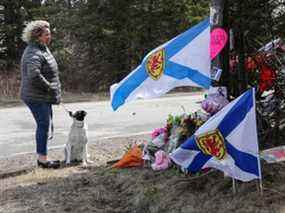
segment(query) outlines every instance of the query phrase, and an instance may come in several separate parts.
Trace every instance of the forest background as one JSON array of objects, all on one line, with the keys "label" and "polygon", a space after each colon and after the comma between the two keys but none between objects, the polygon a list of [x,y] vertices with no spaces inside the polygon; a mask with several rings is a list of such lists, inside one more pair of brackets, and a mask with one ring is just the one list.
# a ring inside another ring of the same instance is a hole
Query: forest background
[{"label": "forest background", "polygon": [[[26,45],[21,39],[21,33],[26,23],[32,20],[43,19],[49,21],[51,25],[53,38],[51,49],[59,63],[60,73],[64,91],[75,93],[87,93],[108,92],[110,85],[121,80],[137,66],[149,51],[186,30],[210,15],[210,0],[197,1],[193,0],[122,0],[44,0],[0,0],[0,97],[17,97],[20,81],[20,73],[19,66],[21,55]],[[242,49],[244,55],[251,54],[263,45],[276,37],[285,38],[285,0],[228,0],[226,6],[227,14],[225,18],[228,28],[232,29],[233,35],[233,51]]]}]

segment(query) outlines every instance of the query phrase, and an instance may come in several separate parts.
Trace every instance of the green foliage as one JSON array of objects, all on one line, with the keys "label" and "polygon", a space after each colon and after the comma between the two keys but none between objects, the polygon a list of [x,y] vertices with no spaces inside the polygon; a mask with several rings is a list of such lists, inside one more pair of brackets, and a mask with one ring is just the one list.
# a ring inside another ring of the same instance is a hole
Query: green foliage
[{"label": "green foliage", "polygon": [[[17,9],[17,14],[23,14],[19,19],[13,20],[13,24],[5,24],[6,30],[2,33],[6,36],[13,37],[21,43],[21,48],[14,48],[13,45],[1,42],[2,45],[10,50],[17,50],[17,54],[8,54],[2,59],[18,62],[23,49],[25,45],[21,42],[20,38],[22,30],[26,21],[38,19],[43,19],[49,21],[53,30],[53,40],[51,48],[58,60],[64,85],[69,90],[77,90],[89,92],[108,89],[111,84],[119,81],[123,78],[140,63],[141,59],[151,50],[157,46],[167,41],[195,24],[209,14],[208,0],[201,3],[194,3],[194,1],[184,0],[177,1],[167,0],[147,0],[149,1],[130,0],[118,1],[120,0],[74,1],[58,1],[48,0],[42,5],[37,1],[6,1]],[[12,31],[14,24],[18,26],[14,31]],[[11,12],[8,16],[15,15]],[[24,13],[18,13],[20,9]]]},{"label": "green foliage", "polygon": [[[139,64],[141,60],[150,50],[163,43],[185,30],[191,25],[188,14],[188,8],[184,6],[193,1],[137,1],[115,1],[108,0],[104,1],[90,1],[78,11],[79,20],[76,33],[81,45],[84,44],[84,48],[88,53],[88,67],[83,68],[88,72],[88,77],[94,85],[101,85],[101,89],[107,89],[111,84],[119,81],[123,78],[133,69]],[[203,18],[203,16],[199,16],[196,21]],[[95,86],[90,85],[89,89]]]},{"label": "green foliage", "polygon": [[285,38],[285,4],[284,0],[278,0],[274,1],[268,0],[238,0],[240,1],[229,0],[229,26],[236,32],[240,31],[244,33],[245,47],[245,53],[250,53],[254,52],[262,46],[271,40],[277,37]]},{"label": "green foliage", "polygon": [[9,67],[11,68],[15,63],[15,60],[19,58],[21,51],[19,51],[23,48],[23,44],[20,38],[21,36],[21,28],[22,30],[24,20],[29,16],[23,8],[25,5],[28,9],[30,5],[28,1],[18,1],[2,0],[0,4],[0,59],[2,63],[0,63],[0,69],[3,69]]},{"label": "green foliage", "polygon": [[[51,48],[59,64],[64,89],[71,91],[93,92],[103,90],[108,90],[110,85],[121,80],[140,63],[142,59],[149,51],[184,31],[209,15],[209,6],[210,0],[203,1],[185,0],[174,1],[170,0],[149,0],[145,1],[137,0],[95,0],[91,1],[81,0],[68,0],[62,1],[46,0],[44,4],[40,4],[40,0],[0,0],[0,64],[4,64],[3,69],[19,64],[19,60],[25,45],[21,40],[21,34],[25,23],[32,20],[41,19],[49,21],[52,27],[53,40]],[[229,0],[229,24],[235,31],[239,31],[241,22],[245,30],[246,52],[252,51],[269,40],[274,35],[285,36],[284,6],[284,1],[255,0],[251,1],[237,1]]]}]

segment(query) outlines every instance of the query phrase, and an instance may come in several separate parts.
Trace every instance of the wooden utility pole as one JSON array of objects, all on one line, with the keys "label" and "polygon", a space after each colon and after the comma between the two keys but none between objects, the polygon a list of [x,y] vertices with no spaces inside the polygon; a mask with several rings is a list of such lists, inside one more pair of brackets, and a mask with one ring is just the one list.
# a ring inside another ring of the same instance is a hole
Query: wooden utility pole
[{"label": "wooden utility pole", "polygon": [[[219,28],[223,28],[228,35],[229,35],[228,24],[228,0],[213,0],[211,1],[210,10],[210,23],[211,31],[219,27]],[[212,84],[214,86],[223,86],[228,87],[229,85],[229,38],[225,46],[221,52],[212,60],[211,65],[211,70],[218,68],[218,69],[222,69],[222,73],[221,78],[219,82],[214,81]]]},{"label": "wooden utility pole", "polygon": [[244,34],[244,30],[243,11],[243,5],[240,1],[237,7],[238,11],[238,14],[240,14],[241,18],[239,23],[237,27],[237,32],[233,33],[235,34],[236,50],[238,57],[239,61],[238,66],[238,70],[237,68],[238,73],[237,78],[238,76],[238,90],[239,94],[241,94],[247,89],[248,81],[247,83],[247,78],[245,70],[245,51]]}]

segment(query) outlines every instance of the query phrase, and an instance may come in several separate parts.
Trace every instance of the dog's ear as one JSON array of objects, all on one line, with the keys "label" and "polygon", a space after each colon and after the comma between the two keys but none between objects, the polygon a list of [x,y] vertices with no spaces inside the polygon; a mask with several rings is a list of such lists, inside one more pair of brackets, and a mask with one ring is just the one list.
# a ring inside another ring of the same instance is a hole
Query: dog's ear
[{"label": "dog's ear", "polygon": [[86,113],[88,112],[84,111],[82,112],[84,117],[88,114]]},{"label": "dog's ear", "polygon": [[70,117],[73,117],[73,115],[72,111],[68,111]]}]

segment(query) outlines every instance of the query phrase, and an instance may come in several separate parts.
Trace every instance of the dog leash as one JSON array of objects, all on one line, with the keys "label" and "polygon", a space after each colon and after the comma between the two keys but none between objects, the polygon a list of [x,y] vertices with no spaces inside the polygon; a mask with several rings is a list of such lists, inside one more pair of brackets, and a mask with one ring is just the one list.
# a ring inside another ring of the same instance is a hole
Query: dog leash
[{"label": "dog leash", "polygon": [[[50,124],[51,122],[50,126],[51,132],[49,138],[48,136],[48,140],[52,140],[54,136],[54,132],[53,117],[53,111],[51,107],[50,118],[51,119],[50,122],[51,120]],[[60,104],[66,112],[70,115],[71,111],[66,108],[61,102]]]},{"label": "dog leash", "polygon": [[70,115],[70,113],[73,111],[68,110],[65,106],[64,104],[60,103],[60,104],[66,112]]},{"label": "dog leash", "polygon": [[54,135],[54,131],[53,118],[53,110],[51,105],[50,118],[50,126],[51,132],[49,138],[48,136],[48,140],[52,140]]}]

